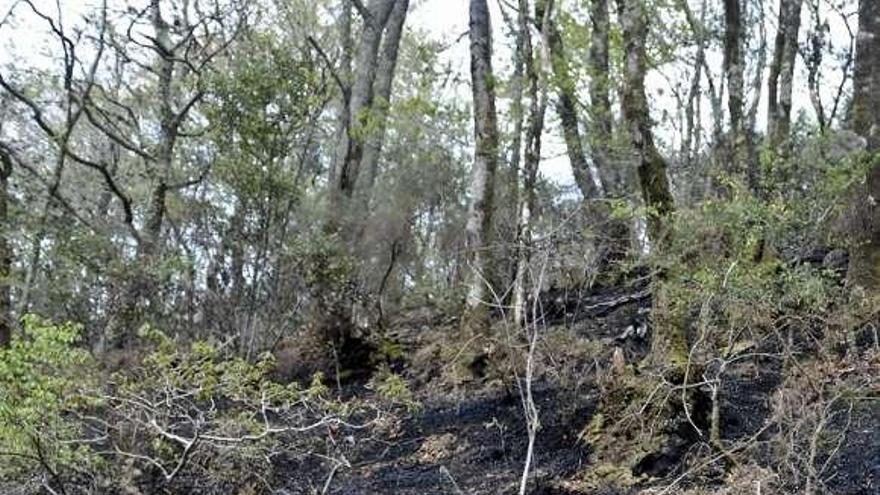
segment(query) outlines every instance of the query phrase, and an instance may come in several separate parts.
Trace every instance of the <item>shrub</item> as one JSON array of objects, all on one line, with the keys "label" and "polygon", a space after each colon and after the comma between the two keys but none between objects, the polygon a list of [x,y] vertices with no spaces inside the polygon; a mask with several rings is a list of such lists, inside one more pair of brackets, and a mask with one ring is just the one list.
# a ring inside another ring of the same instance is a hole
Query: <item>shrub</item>
[{"label": "shrub", "polygon": [[95,364],[87,352],[74,346],[81,338],[82,328],[70,323],[57,325],[36,316],[28,315],[23,318],[23,333],[14,335],[10,347],[0,350],[0,458],[0,478],[24,480],[39,477],[46,479],[45,483],[58,487],[66,473],[88,471],[95,467],[97,460],[88,447],[85,424],[80,419],[80,413],[95,403],[84,395],[84,390],[94,384]]},{"label": "shrub", "polygon": [[[137,471],[131,482],[148,486],[173,486],[177,489],[199,490],[209,493],[234,493],[260,485],[271,477],[273,466],[270,458],[287,452],[307,451],[311,442],[319,441],[327,428],[339,427],[354,410],[353,404],[330,399],[322,376],[316,374],[308,386],[275,383],[268,377],[274,368],[273,358],[268,353],[254,363],[241,358],[225,356],[220,348],[200,340],[183,347],[155,328],[145,328],[139,333],[153,344],[153,350],[144,358],[142,367],[115,374],[112,383],[101,395],[108,409],[105,414],[112,448],[105,453],[116,461],[128,461]],[[107,481],[112,486],[119,478]]]}]

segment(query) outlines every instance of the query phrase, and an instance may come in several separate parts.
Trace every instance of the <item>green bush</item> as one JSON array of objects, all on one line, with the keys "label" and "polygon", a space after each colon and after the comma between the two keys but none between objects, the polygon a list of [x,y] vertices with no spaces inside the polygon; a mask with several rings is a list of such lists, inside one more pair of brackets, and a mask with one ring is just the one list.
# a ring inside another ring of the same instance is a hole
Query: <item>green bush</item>
[{"label": "green bush", "polygon": [[96,404],[83,393],[94,384],[95,363],[87,352],[76,347],[81,335],[81,327],[68,323],[57,325],[35,316],[29,315],[23,318],[23,332],[14,336],[10,346],[0,350],[0,457],[0,478],[24,478],[39,474],[46,474],[55,477],[68,470],[85,471],[96,461],[85,439],[86,431],[78,413]]},{"label": "green bush", "polygon": [[[270,478],[273,466],[268,460],[273,455],[287,451],[296,452],[319,440],[323,430],[315,425],[336,425],[351,412],[350,404],[331,399],[321,376],[317,375],[308,385],[276,383],[268,377],[275,364],[268,353],[255,362],[225,355],[222,348],[203,341],[182,345],[155,328],[145,327],[138,333],[151,344],[153,350],[144,357],[142,366],[117,373],[103,392],[112,451],[109,456],[120,465],[126,462],[133,467],[131,479],[127,483],[146,486],[169,485],[178,490],[191,489],[196,486],[211,493],[235,493],[252,488]],[[117,476],[107,482],[115,489],[119,480]]]}]

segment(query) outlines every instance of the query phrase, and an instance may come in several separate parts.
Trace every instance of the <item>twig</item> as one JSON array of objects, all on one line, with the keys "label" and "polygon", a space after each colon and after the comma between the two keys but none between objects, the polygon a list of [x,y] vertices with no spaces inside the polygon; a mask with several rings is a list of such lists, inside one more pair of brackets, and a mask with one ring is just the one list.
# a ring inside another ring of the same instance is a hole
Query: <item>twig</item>
[{"label": "twig", "polygon": [[455,490],[455,494],[464,495],[464,492],[462,491],[449,471],[444,465],[441,465],[439,469],[441,473],[445,475],[452,485]]}]

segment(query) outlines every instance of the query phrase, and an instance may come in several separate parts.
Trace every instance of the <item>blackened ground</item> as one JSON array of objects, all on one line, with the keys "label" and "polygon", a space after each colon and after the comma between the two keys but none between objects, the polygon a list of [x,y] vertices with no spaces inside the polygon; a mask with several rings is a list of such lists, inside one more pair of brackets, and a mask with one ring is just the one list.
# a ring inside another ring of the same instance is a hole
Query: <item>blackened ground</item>
[{"label": "blackened ground", "polygon": [[839,415],[832,429],[836,433],[845,432],[845,438],[838,453],[829,463],[825,473],[826,485],[832,493],[840,495],[875,495],[880,492],[880,400],[876,400],[859,404],[853,408],[851,416],[847,414]]},{"label": "blackened ground", "polygon": [[[458,345],[448,339],[456,323],[427,310],[393,323],[394,338],[403,345],[405,363],[401,368],[422,407],[416,412],[404,413],[383,431],[335,431],[322,448],[295,458],[276,457],[276,474],[270,485],[283,488],[274,494],[403,495],[459,494],[480,495],[516,493],[522,470],[528,439],[522,405],[516,389],[506,390],[496,381],[472,382],[453,387],[442,383],[445,363],[433,350],[421,361],[415,356],[440,338],[444,345]],[[583,371],[584,378],[577,387],[559,377],[562,373],[544,371],[533,386],[541,422],[535,447],[534,474],[529,485],[531,495],[599,494],[595,491],[568,491],[589,466],[589,447],[577,438],[594,413],[599,393],[589,375],[588,360],[575,354],[553,358],[558,365]],[[596,342],[609,349],[623,347],[627,363],[637,362],[649,349],[650,327],[646,335],[623,337],[627,327],[645,321],[652,300],[643,281],[627,286],[574,291],[550,291],[542,296],[547,326],[566,333],[573,342]],[[778,431],[765,427],[772,413],[770,402],[781,381],[783,371],[779,359],[759,358],[740,361],[728,368],[721,386],[721,438],[727,443],[749,439],[762,430],[753,462],[763,466],[773,465],[772,437]],[[874,402],[856,408],[848,425],[831,425],[840,428],[848,426],[846,440],[826,468],[828,494],[859,495],[880,494],[880,404]],[[686,452],[704,451],[711,456],[712,449],[683,434],[676,437],[681,440],[648,457],[638,469],[667,479],[654,481],[663,487],[687,468],[681,461]],[[728,472],[722,468],[686,482],[704,491],[687,493],[735,493],[724,491]],[[349,395],[370,393],[357,384],[350,384]],[[338,458],[344,455],[347,466],[338,467],[325,456]]]},{"label": "blackened ground", "polygon": [[[512,493],[519,482],[528,439],[519,396],[499,390],[474,393],[461,399],[425,403],[421,411],[406,419],[394,439],[356,438],[348,453],[352,467],[337,470],[326,493],[341,495],[379,494],[421,495],[457,493],[480,494]],[[571,426],[587,422],[594,407],[594,399],[588,396],[574,397],[546,383],[536,384],[535,400],[540,412],[542,425],[535,446],[536,476],[530,485],[536,493],[560,493],[548,491],[550,482],[567,478],[585,466],[587,451],[577,438],[577,429]],[[289,493],[309,493],[309,488],[322,487],[333,465],[313,458],[314,463],[298,473],[287,485]]]}]

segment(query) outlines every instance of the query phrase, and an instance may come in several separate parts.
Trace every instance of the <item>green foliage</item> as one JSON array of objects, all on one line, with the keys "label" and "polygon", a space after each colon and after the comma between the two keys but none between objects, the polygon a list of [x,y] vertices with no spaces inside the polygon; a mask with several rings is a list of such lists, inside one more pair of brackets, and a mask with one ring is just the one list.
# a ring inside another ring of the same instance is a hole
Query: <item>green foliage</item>
[{"label": "green foliage", "polygon": [[236,52],[230,56],[226,70],[216,71],[209,80],[206,115],[211,125],[213,141],[220,152],[213,170],[219,180],[233,188],[245,203],[264,201],[267,197],[282,202],[297,192],[297,178],[301,171],[294,169],[285,158],[291,155],[297,147],[305,147],[302,153],[308,153],[309,138],[303,134],[327,97],[326,89],[312,60],[287,46],[275,34],[267,32],[251,32]]},{"label": "green foliage", "polygon": [[394,372],[386,365],[382,365],[377,370],[371,380],[368,387],[375,391],[378,396],[383,399],[403,406],[412,413],[421,409],[421,404],[416,400],[412,391],[404,379],[398,374]]},{"label": "green foliage", "polygon": [[[158,469],[168,482],[186,483],[195,482],[200,488],[219,493],[235,492],[270,475],[271,465],[265,462],[266,454],[280,449],[293,450],[314,441],[315,437],[305,434],[309,426],[331,418],[344,418],[351,412],[350,404],[329,399],[329,391],[321,375],[315,375],[311,383],[304,387],[296,383],[282,384],[271,380],[270,375],[276,364],[268,352],[255,362],[225,355],[221,348],[204,341],[197,341],[185,346],[171,339],[158,329],[146,326],[139,331],[141,337],[151,343],[153,350],[143,358],[142,366],[114,374],[114,387],[106,393],[113,432],[111,436],[116,452],[125,452],[124,456],[144,461],[140,469]],[[186,471],[186,476],[177,481],[178,474]]]},{"label": "green foliage", "polygon": [[674,325],[685,326],[691,345],[702,344],[696,353],[706,359],[748,347],[736,343],[756,342],[772,334],[783,320],[791,331],[805,335],[820,331],[812,322],[835,321],[835,315],[849,304],[839,278],[818,263],[810,264],[797,261],[803,254],[819,246],[846,247],[836,237],[851,186],[863,176],[864,169],[853,155],[831,153],[827,137],[803,141],[797,159],[772,158],[771,168],[796,167],[798,172],[767,176],[767,198],[757,198],[736,180],[726,180],[725,187],[729,193],[725,198],[706,201],[690,209],[682,209],[676,214],[667,249],[654,256],[663,274],[666,307],[660,309]]},{"label": "green foliage", "polygon": [[15,335],[9,347],[0,351],[0,457],[0,477],[48,471],[59,472],[74,468],[84,468],[95,462],[84,442],[84,428],[76,419],[76,412],[95,404],[81,395],[85,388],[95,384],[95,364],[87,352],[76,347],[81,335],[81,327],[69,323],[57,325],[33,315],[23,317],[23,335]]},{"label": "green foliage", "polygon": [[315,235],[301,238],[293,246],[293,256],[302,261],[306,270],[305,279],[307,286],[319,293],[325,293],[328,287],[333,288],[333,293],[340,296],[345,292],[346,286],[351,281],[351,277],[354,270],[354,260],[341,251],[340,244],[336,235],[328,235],[321,233],[316,233]]},{"label": "green foliage", "polygon": [[133,396],[155,394],[163,388],[185,391],[199,401],[227,401],[231,404],[240,404],[254,421],[262,399],[272,403],[296,400],[303,391],[295,384],[283,385],[270,381],[269,374],[274,367],[273,357],[266,352],[254,364],[240,357],[226,357],[215,345],[202,341],[194,341],[187,347],[182,347],[156,328],[145,326],[140,331],[140,336],[153,344],[155,350],[144,357],[143,364],[136,372],[116,373],[119,393]]}]

